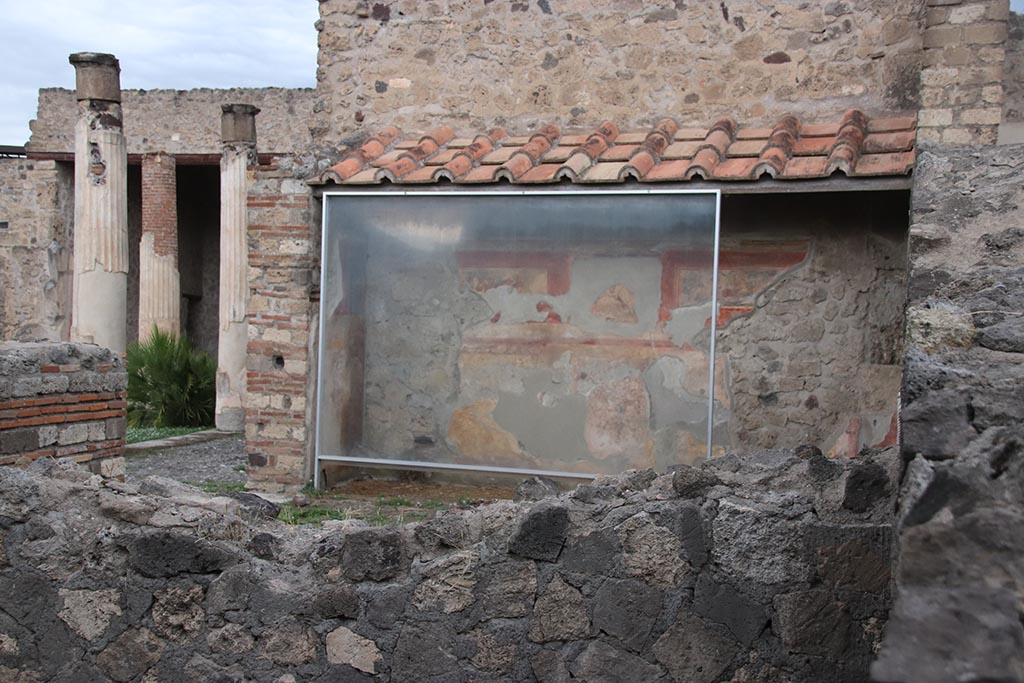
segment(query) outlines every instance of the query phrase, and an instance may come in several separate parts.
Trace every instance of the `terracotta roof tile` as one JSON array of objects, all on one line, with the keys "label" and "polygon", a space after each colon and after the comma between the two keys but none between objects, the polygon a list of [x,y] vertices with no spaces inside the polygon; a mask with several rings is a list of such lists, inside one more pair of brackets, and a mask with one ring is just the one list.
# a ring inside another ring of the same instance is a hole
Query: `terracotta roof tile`
[{"label": "terracotta roof tile", "polygon": [[713,171],[712,179],[727,181],[750,180],[754,168],[758,165],[759,159],[752,157],[741,157],[739,158],[730,158],[716,165]]},{"label": "terracotta roof tile", "polygon": [[646,176],[645,180],[653,182],[680,181],[686,179],[686,172],[690,165],[689,159],[678,159],[663,162],[654,167]]},{"label": "terracotta roof tile", "polygon": [[911,171],[915,162],[915,151],[875,154],[864,154],[858,161],[854,176],[876,176],[905,175]]},{"label": "terracotta roof tile", "polygon": [[560,145],[551,149],[542,156],[542,162],[555,162],[560,163],[566,161],[576,150],[578,145],[572,146]]},{"label": "terracotta roof tile", "polygon": [[481,163],[486,164],[499,164],[508,161],[511,157],[513,155],[519,151],[520,147],[516,146],[506,145],[488,154],[481,159]]},{"label": "terracotta roof tile", "polygon": [[767,135],[765,138],[755,139],[739,139],[731,144],[727,151],[728,156],[733,157],[759,157],[765,146]]},{"label": "terracotta roof tile", "polygon": [[627,160],[637,151],[638,144],[617,144],[610,147],[603,152],[599,158],[603,161],[618,161]]},{"label": "terracotta roof tile", "polygon": [[890,152],[897,152],[908,151],[914,147],[916,131],[899,131],[895,132],[868,134],[864,141],[861,150],[863,154],[870,154]]},{"label": "terracotta roof tile", "polygon": [[644,182],[682,182],[698,179],[727,182],[754,181],[767,176],[781,180],[824,178],[838,172],[852,178],[910,174],[915,160],[916,120],[912,117],[871,119],[860,110],[850,110],[837,122],[803,124],[792,116],[784,116],[771,128],[742,128],[731,118],[721,118],[708,128],[679,128],[673,118],[662,119],[650,130],[622,132],[608,120],[589,133],[577,131],[563,135],[558,126],[550,124],[527,135],[510,136],[501,128],[459,137],[446,125],[420,136],[401,136],[395,127],[384,128],[344,156],[314,182],[352,184],[381,183],[431,183],[443,180],[467,184],[506,181],[522,184],[559,182],[590,183],[621,182],[631,178]]},{"label": "terracotta roof tile", "polygon": [[675,140],[680,141],[703,140],[706,135],[706,129],[702,128],[681,128],[676,131]]},{"label": "terracotta roof tile", "polygon": [[868,127],[869,132],[875,133],[899,131],[913,131],[916,127],[916,118],[912,117],[904,117],[902,118],[890,118],[870,119]]}]

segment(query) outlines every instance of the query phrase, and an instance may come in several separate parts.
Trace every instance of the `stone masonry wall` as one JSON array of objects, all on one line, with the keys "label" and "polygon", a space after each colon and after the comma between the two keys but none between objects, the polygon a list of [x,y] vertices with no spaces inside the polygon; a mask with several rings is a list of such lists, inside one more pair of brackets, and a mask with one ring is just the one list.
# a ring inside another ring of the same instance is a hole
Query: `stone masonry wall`
[{"label": "stone masonry wall", "polygon": [[313,301],[314,284],[318,291],[319,215],[314,209],[309,186],[297,179],[287,159],[279,166],[252,168],[248,205],[249,331],[246,396],[246,443],[253,482],[264,489],[287,485],[293,487],[304,485],[311,475],[306,456],[311,452],[315,364],[313,349],[317,327],[317,301]]},{"label": "stone masonry wall", "polygon": [[73,202],[71,168],[56,162],[14,158],[0,160],[0,290],[0,340],[58,340],[67,339],[70,321],[70,259],[72,243]]},{"label": "stone masonry wall", "polygon": [[1003,114],[1004,63],[1010,0],[926,0],[927,8],[923,38],[924,65],[920,77],[920,105],[918,124],[918,140],[954,146],[972,144],[995,144]]},{"label": "stone masonry wall", "polygon": [[902,449],[906,468],[898,515],[898,552],[897,597],[873,679],[879,683],[927,683],[952,680],[1024,682],[1024,635],[1020,597],[1024,592],[1024,436],[1024,183],[1024,145],[927,150],[920,156],[915,178],[911,235],[911,278],[902,416]]},{"label": "stone masonry wall", "polygon": [[[343,412],[363,425],[351,455],[610,474],[632,468],[689,464],[705,458],[711,257],[683,251],[669,239],[652,243],[637,235],[614,245],[589,242],[584,231],[565,243],[516,244],[477,242],[423,252],[396,239],[372,239],[353,265],[366,275],[342,277],[349,295],[328,319],[333,366],[327,367],[325,392],[345,394],[324,419],[339,420]],[[906,284],[906,193],[834,193],[799,197],[729,197],[723,202],[715,446],[718,452],[811,443],[835,457],[852,457],[863,447],[895,444],[895,411],[901,376],[903,301]],[[366,328],[354,361],[337,360],[345,333],[353,323]],[[351,391],[339,369],[353,362],[365,365],[365,378]],[[329,451],[337,447],[338,436],[320,443]]]},{"label": "stone masonry wall", "polygon": [[125,395],[127,378],[122,359],[108,350],[86,344],[0,342],[0,465],[20,464],[44,457],[70,458],[79,463],[95,461],[91,466],[108,476],[122,474],[126,415]]},{"label": "stone masonry wall", "polygon": [[167,479],[149,478],[137,486],[103,481],[65,464],[41,461],[27,470],[0,469],[0,679],[31,683],[63,680],[287,683],[293,681],[407,683],[643,682],[858,683],[863,682],[888,610],[890,522],[896,456],[890,450],[839,463],[806,448],[802,456],[776,451],[719,459],[710,466],[657,476],[651,471],[630,471],[533,504],[502,502],[476,507],[455,507],[422,524],[377,528],[355,520],[300,527],[252,519],[277,514],[275,507],[248,493],[212,497]]},{"label": "stone masonry wall", "polygon": [[[221,155],[221,105],[229,103],[253,104],[261,109],[257,122],[261,153],[287,153],[309,148],[310,142],[308,124],[313,108],[313,89],[253,88],[203,89],[190,90],[122,90],[124,126],[129,155],[155,152]],[[74,129],[78,114],[74,91],[58,88],[40,89],[37,118],[30,123],[32,134],[26,149],[31,153],[72,153],[74,148]]]},{"label": "stone masonry wall", "polygon": [[[833,457],[853,457],[863,448],[895,444],[897,400],[902,369],[903,310],[907,278],[906,193],[852,193],[766,197],[725,197],[722,210],[723,246],[745,243],[751,251],[748,266],[733,270],[725,256],[720,269],[720,321],[718,361],[726,365],[725,379],[730,405],[722,416],[727,422],[730,438],[722,444],[739,450],[814,444]],[[779,270],[756,266],[759,258],[770,263],[772,243],[779,249],[801,244],[808,254],[798,265]]]},{"label": "stone masonry wall", "polygon": [[704,125],[724,115],[746,123],[773,125],[783,112],[823,121],[854,105],[872,113],[917,110],[923,0],[865,0],[861,2],[803,2],[796,0],[766,4],[750,0],[686,3],[677,1],[596,3],[577,0],[441,0],[425,3],[414,0],[325,0],[320,3],[318,88],[313,123],[314,142],[334,144],[393,124],[408,130],[429,130],[440,122],[479,129],[499,125],[522,131],[548,121],[567,126],[591,127],[608,118],[627,128],[650,124],[669,114],[684,124]]},{"label": "stone masonry wall", "polygon": [[1008,24],[1008,35],[1004,68],[1004,121],[1018,123],[1024,123],[1024,14],[1010,12]]}]

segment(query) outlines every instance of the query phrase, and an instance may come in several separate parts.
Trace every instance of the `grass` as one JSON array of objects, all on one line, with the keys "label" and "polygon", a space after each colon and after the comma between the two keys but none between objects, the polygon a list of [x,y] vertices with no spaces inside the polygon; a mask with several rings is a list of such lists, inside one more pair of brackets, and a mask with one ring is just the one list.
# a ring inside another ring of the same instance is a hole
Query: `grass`
[{"label": "grass", "polygon": [[189,482],[191,486],[196,486],[205,492],[214,494],[219,493],[240,492],[245,491],[245,482],[205,481],[207,482]]},{"label": "grass", "polygon": [[368,514],[345,509],[337,509],[314,506],[297,507],[289,504],[284,504],[277,519],[284,523],[293,525],[316,524],[331,520],[360,520],[375,526],[385,526],[425,520],[428,514],[417,512],[408,512],[397,515],[382,514],[382,508],[378,508],[376,512]]},{"label": "grass", "polygon": [[282,506],[278,517],[279,521],[292,525],[315,524],[330,520],[341,520],[352,519],[351,513],[346,510],[331,509],[315,506],[298,507],[287,504]]},{"label": "grass", "polygon": [[131,444],[177,436],[188,434],[213,428],[210,426],[205,427],[129,427],[126,431],[126,443]]},{"label": "grass", "polygon": [[436,510],[448,507],[448,504],[441,501],[432,500],[416,501],[401,497],[379,497],[377,500],[377,506],[402,507],[419,508],[432,509]]}]

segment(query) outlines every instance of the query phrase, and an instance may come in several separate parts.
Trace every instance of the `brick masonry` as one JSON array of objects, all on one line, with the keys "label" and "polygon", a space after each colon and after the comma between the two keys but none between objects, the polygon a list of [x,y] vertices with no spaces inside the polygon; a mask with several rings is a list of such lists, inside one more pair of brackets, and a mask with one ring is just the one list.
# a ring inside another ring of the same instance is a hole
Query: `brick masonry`
[{"label": "brick masonry", "polygon": [[310,471],[306,457],[312,442],[313,402],[309,399],[315,367],[311,344],[317,327],[313,283],[318,281],[319,215],[314,209],[308,186],[295,178],[290,167],[265,166],[250,169],[250,192],[248,202],[248,249],[249,283],[245,434],[253,480],[264,488],[280,485],[303,485]]},{"label": "brick masonry", "polygon": [[178,246],[176,164],[173,156],[155,153],[144,156],[142,162],[142,232],[153,234],[153,249],[156,254],[177,256]]},{"label": "brick masonry", "polygon": [[60,343],[27,343],[5,342],[0,345],[0,465],[23,464],[42,457],[70,458],[79,463],[95,461],[96,471],[110,472],[109,467],[100,465],[99,461],[123,456],[125,443],[127,374],[122,358],[108,350],[91,345]]}]

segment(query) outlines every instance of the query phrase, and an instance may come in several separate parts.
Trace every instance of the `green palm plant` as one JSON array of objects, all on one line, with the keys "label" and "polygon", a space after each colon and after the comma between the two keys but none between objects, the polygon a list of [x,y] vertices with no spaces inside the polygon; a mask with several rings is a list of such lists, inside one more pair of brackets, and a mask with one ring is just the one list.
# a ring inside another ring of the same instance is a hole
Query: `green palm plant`
[{"label": "green palm plant", "polygon": [[164,332],[155,328],[148,339],[131,344],[127,350],[128,382],[127,400],[128,424],[132,427],[204,426],[213,424],[216,396],[216,362],[204,352],[194,349],[187,338]]}]

